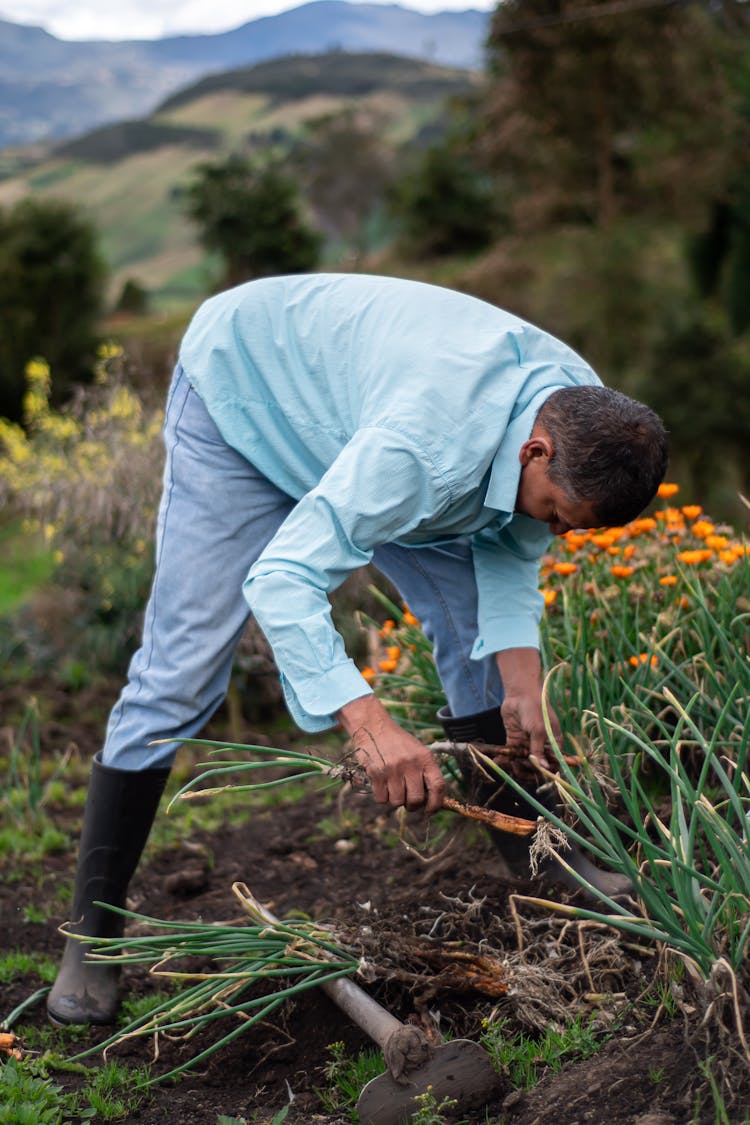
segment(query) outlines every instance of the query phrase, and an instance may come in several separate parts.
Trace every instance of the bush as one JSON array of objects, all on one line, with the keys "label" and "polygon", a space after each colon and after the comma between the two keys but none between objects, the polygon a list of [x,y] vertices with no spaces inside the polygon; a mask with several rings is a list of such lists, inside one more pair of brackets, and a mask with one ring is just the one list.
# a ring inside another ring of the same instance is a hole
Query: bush
[{"label": "bush", "polygon": [[0,415],[17,422],[21,420],[25,364],[42,351],[55,371],[54,400],[59,403],[67,397],[76,383],[90,381],[95,370],[97,325],[102,311],[105,268],[97,246],[97,232],[70,203],[25,199],[7,212],[0,211],[0,318],[4,327],[0,337]]},{"label": "bush", "polygon": [[55,556],[54,593],[45,609],[50,656],[70,662],[80,658],[89,669],[120,670],[125,665],[140,632],[140,614],[146,601],[152,573],[152,532],[161,484],[162,445],[159,439],[162,411],[149,409],[119,378],[108,376],[107,369],[119,356],[117,349],[104,349],[100,355],[98,386],[81,392],[69,409],[59,413],[50,407],[50,367],[42,360],[28,364],[24,416],[27,429],[0,419],[0,500],[10,512],[25,519],[27,527],[38,529]]}]

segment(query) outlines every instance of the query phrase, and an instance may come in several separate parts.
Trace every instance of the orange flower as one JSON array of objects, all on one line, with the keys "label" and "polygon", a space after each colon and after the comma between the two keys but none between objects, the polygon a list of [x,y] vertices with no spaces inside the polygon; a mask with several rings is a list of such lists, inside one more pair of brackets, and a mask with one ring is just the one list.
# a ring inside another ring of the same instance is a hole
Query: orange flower
[{"label": "orange flower", "polygon": [[706,547],[716,550],[724,550],[729,544],[729,539],[725,536],[712,534],[706,536],[705,541]]},{"label": "orange flower", "polygon": [[615,578],[621,578],[623,579],[631,577],[635,569],[633,566],[615,565],[610,567],[610,571]]},{"label": "orange flower", "polygon": [[702,507],[699,505],[686,505],[682,507],[682,511],[685,517],[689,520],[697,520],[702,512]]},{"label": "orange flower", "polygon": [[567,549],[572,552],[579,549],[584,546],[590,537],[588,533],[584,533],[569,531],[563,537],[565,541]]},{"label": "orange flower", "polygon": [[578,570],[577,564],[570,562],[558,562],[553,565],[553,570],[558,574],[564,576],[570,575],[574,573]]},{"label": "orange flower", "polygon": [[396,645],[391,645],[386,650],[386,655],[388,660],[397,661],[401,655],[401,651],[400,647]]},{"label": "orange flower", "polygon": [[609,546],[607,549],[607,553],[611,556],[617,556],[620,552],[620,548],[616,546]]},{"label": "orange flower", "polygon": [[646,653],[642,653],[637,656],[635,654],[629,658],[629,662],[634,668],[647,663],[654,667],[658,666],[658,659],[655,654],[650,656]]},{"label": "orange flower", "polygon": [[402,616],[402,623],[409,626],[418,626],[419,622],[417,618],[407,609],[406,609]]},{"label": "orange flower", "polygon": [[673,586],[677,584],[678,580],[677,576],[673,575],[665,575],[659,579],[659,584],[666,587],[669,586]]},{"label": "orange flower", "polygon": [[629,544],[624,547],[622,551],[623,556],[626,560],[632,558],[635,554],[637,549],[634,544]]},{"label": "orange flower", "polygon": [[685,523],[684,517],[679,508],[667,507],[665,511],[665,518],[668,524],[677,525],[681,526]]},{"label": "orange flower", "polygon": [[694,566],[707,561],[712,557],[712,551],[709,549],[697,549],[693,550],[686,550],[677,554],[677,560],[688,566]]},{"label": "orange flower", "polygon": [[616,537],[612,536],[610,531],[600,533],[591,535],[590,540],[594,545],[603,549],[606,549],[613,545]]},{"label": "orange flower", "polygon": [[650,517],[646,517],[632,521],[628,528],[629,536],[634,537],[655,529],[657,525],[657,520]]},{"label": "orange flower", "polygon": [[395,622],[391,619],[387,619],[383,624],[380,630],[380,636],[385,637],[389,636],[395,627]]},{"label": "orange flower", "polygon": [[683,595],[675,599],[675,604],[682,609],[687,609],[690,604],[688,597]]},{"label": "orange flower", "polygon": [[394,671],[397,665],[397,660],[391,659],[388,659],[379,661],[379,668],[384,672],[390,673]]},{"label": "orange flower", "polygon": [[546,588],[539,591],[543,598],[545,606],[551,606],[555,601],[557,597],[557,590]]},{"label": "orange flower", "polygon": [[705,520],[699,520],[692,525],[691,530],[694,535],[699,538],[704,538],[713,533],[715,526],[711,521]]},{"label": "orange flower", "polygon": [[663,482],[659,487],[657,491],[658,496],[663,499],[668,499],[677,494],[679,490],[679,484],[668,482]]},{"label": "orange flower", "polygon": [[376,677],[377,673],[375,669],[369,666],[368,666],[361,670],[361,674],[364,679],[369,683],[373,681]]}]

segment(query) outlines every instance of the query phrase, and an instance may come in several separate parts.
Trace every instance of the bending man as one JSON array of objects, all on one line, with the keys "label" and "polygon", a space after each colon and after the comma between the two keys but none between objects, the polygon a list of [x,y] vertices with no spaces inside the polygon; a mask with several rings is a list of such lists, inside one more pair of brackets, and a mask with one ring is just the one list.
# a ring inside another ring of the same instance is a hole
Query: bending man
[{"label": "bending man", "polygon": [[[210,299],[199,309],[185,335],[168,398],[165,424],[166,464],[157,531],[156,569],[140,648],[132,660],[127,683],[112,712],[103,749],[94,761],[82,834],[71,918],[80,933],[93,937],[115,934],[123,921],[93,901],[122,905],[180,741],[196,735],[224,699],[237,643],[252,612],[270,642],[292,718],[306,731],[322,731],[339,721],[354,741],[378,802],[433,811],[441,806],[444,779],[430,751],[393,720],[365,682],[332,625],[328,595],[354,570],[372,561],[393,583],[430,636],[448,704],[446,727],[514,745],[544,760],[546,739],[541,703],[538,561],[552,537],[573,528],[619,524],[636,517],[651,500],[666,470],[667,450],[663,424],[647,407],[605,387],[584,360],[557,339],[496,307],[459,293],[416,282],[359,275],[310,275],[257,280]],[[60,973],[47,1002],[51,1018],[62,1023],[111,1022],[117,1007],[117,972],[85,961],[86,943],[68,940]]]}]

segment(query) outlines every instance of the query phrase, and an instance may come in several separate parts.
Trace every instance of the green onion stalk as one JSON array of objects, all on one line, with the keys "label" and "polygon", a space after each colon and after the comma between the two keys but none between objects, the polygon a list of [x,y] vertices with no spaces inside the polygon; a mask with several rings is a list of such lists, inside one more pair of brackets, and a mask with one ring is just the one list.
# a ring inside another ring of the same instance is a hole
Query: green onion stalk
[{"label": "green onion stalk", "polygon": [[168,996],[146,1014],[132,1020],[105,1041],[74,1056],[75,1061],[99,1051],[107,1051],[134,1037],[163,1035],[192,1039],[205,1030],[219,1029],[211,1043],[182,1064],[161,1075],[145,1080],[144,1087],[176,1076],[198,1064],[272,1014],[281,1005],[307,990],[357,971],[358,960],[337,946],[329,932],[311,923],[297,920],[269,921],[268,915],[243,883],[235,883],[232,889],[250,919],[244,924],[169,922],[113,907],[108,907],[150,931],[100,940],[87,956],[102,963],[124,965],[148,965],[151,976],[181,984],[181,990]]}]

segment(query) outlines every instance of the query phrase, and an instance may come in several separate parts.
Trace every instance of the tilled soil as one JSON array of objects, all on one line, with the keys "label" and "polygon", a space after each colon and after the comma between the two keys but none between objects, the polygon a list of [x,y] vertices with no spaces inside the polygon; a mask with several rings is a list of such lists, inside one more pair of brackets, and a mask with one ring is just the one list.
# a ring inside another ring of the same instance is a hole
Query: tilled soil
[{"label": "tilled soil", "polygon": [[[750,1121],[750,1083],[742,1066],[736,1069],[736,1095],[730,1118],[719,1117],[707,1089],[695,1113],[696,1071],[716,1054],[689,1023],[633,1002],[647,992],[656,972],[656,958],[604,929],[569,922],[517,898],[517,892],[544,889],[509,884],[499,855],[478,827],[442,813],[444,837],[410,817],[406,845],[398,815],[375,806],[368,795],[343,791],[314,793],[258,813],[241,825],[187,834],[175,848],[145,858],[130,887],[129,908],[156,919],[235,921],[243,916],[231,885],[241,881],[278,916],[305,916],[330,926],[337,942],[363,961],[361,985],[402,1021],[417,1023],[430,1034],[479,1040],[487,1021],[506,1019],[508,1031],[536,1035],[547,1025],[579,1015],[594,1018],[599,1051],[588,1058],[563,1060],[558,1069],[540,1067],[541,1081],[530,1091],[515,1090],[501,1072],[496,1092],[485,1108],[460,1111],[458,1119],[468,1125],[731,1125]],[[373,1044],[321,991],[310,991],[276,1010],[273,1019],[250,1029],[177,1081],[156,1083],[138,1109],[117,1120],[145,1125],[215,1125],[220,1115],[265,1125],[287,1106],[287,1125],[344,1125],[353,1116],[331,1110],[322,1093],[329,1089],[330,1044],[341,1042],[350,1058]],[[48,856],[43,863],[0,863],[0,948],[58,957],[62,941],[56,927],[64,922],[75,859],[72,854]],[[51,693],[48,683],[35,687],[46,703],[42,747],[63,747],[73,740],[83,761],[76,768],[79,779],[97,746],[106,709],[101,690]],[[110,1056],[135,1067],[150,1063],[152,1076],[165,1075],[214,1041],[204,1033],[192,1040],[134,1038],[112,1050]],[[43,982],[32,972],[1,987],[0,1020],[40,988]],[[161,988],[141,967],[123,973],[123,994],[137,997]],[[14,1030],[47,1028],[43,1002],[25,1011]],[[70,1047],[70,1053],[103,1042],[109,1029],[88,1029]],[[0,712],[9,718],[20,707],[12,686],[0,687]],[[52,1081],[69,1091],[83,1082],[74,1072],[56,1070]],[[52,807],[49,815],[69,832],[72,813]],[[244,741],[268,742],[264,734],[250,731]]]},{"label": "tilled soil", "polygon": [[[511,1029],[544,1025],[547,1011],[598,1012],[603,1046],[598,1054],[547,1073],[531,1092],[515,1091],[501,1074],[495,1096],[486,1108],[462,1113],[459,1119],[471,1125],[579,1125],[585,1121],[613,1125],[685,1125],[694,1120],[715,1121],[710,1105],[696,1119],[686,1089],[701,1059],[688,1044],[682,1021],[660,1019],[652,1029],[627,1014],[627,1001],[644,989],[655,966],[649,957],[621,950],[606,931],[593,934],[546,919],[540,910],[521,906],[526,964],[519,953],[519,933],[507,883],[499,876],[499,856],[480,831],[456,823],[457,835],[445,853],[428,862],[399,842],[396,815],[377,809],[366,795],[346,794],[340,801],[311,792],[302,800],[259,813],[243,825],[196,836],[142,865],[131,886],[131,908],[160,919],[236,920],[242,915],[230,887],[241,881],[279,917],[299,913],[330,924],[338,938],[370,966],[364,986],[399,1018],[452,1035],[479,1039],[484,1021],[501,1016]],[[124,1120],[147,1125],[215,1125],[220,1114],[263,1123],[288,1104],[288,1125],[317,1122],[341,1125],[351,1117],[326,1111],[321,1096],[332,1043],[343,1042],[350,1055],[372,1043],[318,990],[279,1009],[273,1020],[250,1029],[179,1081],[153,1086],[146,1101]],[[3,947],[54,954],[61,942],[55,928],[63,914],[44,923],[26,920],[28,904],[49,901],[59,879],[71,877],[73,857],[46,860],[42,875],[4,882],[0,889],[0,923]],[[155,1060],[153,1040],[132,1040],[113,1051],[111,1056],[138,1066],[151,1061],[153,1075],[163,1074],[207,1045],[208,1039],[187,1042],[161,1038]],[[32,976],[5,988],[1,1013],[8,1012],[42,983]],[[143,969],[127,968],[122,984],[126,992],[140,994],[156,986]],[[465,972],[456,953],[487,957],[483,972]],[[20,1021],[41,1027],[46,1018],[41,1003]],[[62,1071],[53,1080],[71,1090],[81,1079]],[[103,1040],[105,1032],[87,1032],[83,1046]]]}]

